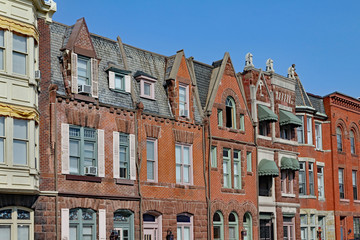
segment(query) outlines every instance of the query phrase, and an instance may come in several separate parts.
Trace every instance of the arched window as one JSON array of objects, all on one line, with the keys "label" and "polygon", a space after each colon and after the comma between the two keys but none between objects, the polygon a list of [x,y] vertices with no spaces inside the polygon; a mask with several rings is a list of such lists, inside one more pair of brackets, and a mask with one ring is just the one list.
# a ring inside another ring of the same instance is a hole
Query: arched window
[{"label": "arched window", "polygon": [[342,131],[340,127],[337,127],[336,129],[337,145],[337,150],[341,152],[343,151],[342,138]]},{"label": "arched window", "polygon": [[235,102],[233,98],[229,96],[226,100],[226,127],[231,128],[236,128],[236,109]]},{"label": "arched window", "polygon": [[177,215],[177,239],[181,240],[184,239],[189,240],[193,239],[193,225],[192,216],[188,214],[184,213]]},{"label": "arched window", "polygon": [[14,207],[8,207],[6,208],[0,209],[0,233],[1,239],[21,239],[28,240],[33,239],[33,221],[34,217],[33,215],[33,211],[24,208]]},{"label": "arched window", "polygon": [[127,240],[134,239],[134,213],[128,210],[121,209],[114,212],[113,220],[114,222],[114,229],[118,231],[119,236],[123,237],[120,239]]},{"label": "arched window", "polygon": [[252,218],[250,213],[248,212],[247,211],[244,215],[243,220],[243,225],[245,232],[246,230],[246,235],[244,236],[244,240],[252,240]]},{"label": "arched window", "polygon": [[355,154],[356,153],[355,148],[355,134],[353,130],[350,131],[350,136],[351,150],[351,154]]},{"label": "arched window", "polygon": [[224,230],[223,219],[223,215],[220,213],[222,212],[216,211],[213,217],[213,234],[214,240],[223,240],[224,238]]},{"label": "arched window", "polygon": [[145,240],[149,239],[150,240],[157,239],[161,239],[162,233],[162,217],[159,213],[155,212],[148,212],[150,213],[143,214],[143,218],[144,238]]},{"label": "arched window", "polygon": [[238,217],[236,213],[233,212],[229,214],[229,220],[228,218],[229,224],[229,240],[238,240],[239,238],[238,221]]},{"label": "arched window", "polygon": [[70,235],[70,239],[84,239],[95,240],[96,238],[96,213],[95,211],[91,209],[79,208],[73,208],[75,209],[70,209],[69,213]]}]

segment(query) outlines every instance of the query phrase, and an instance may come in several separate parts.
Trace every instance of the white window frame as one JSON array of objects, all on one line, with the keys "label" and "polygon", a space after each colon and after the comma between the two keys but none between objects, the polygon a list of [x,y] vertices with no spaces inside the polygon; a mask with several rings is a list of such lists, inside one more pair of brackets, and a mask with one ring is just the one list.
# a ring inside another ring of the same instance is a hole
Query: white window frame
[{"label": "white window frame", "polygon": [[[357,170],[352,170],[352,178],[353,194],[353,198],[354,200],[358,200],[359,198],[358,190],[357,185],[358,180],[357,179]],[[356,197],[355,195],[356,193]]]},{"label": "white window frame", "polygon": [[297,115],[297,117],[301,120],[302,124],[300,127],[297,127],[297,137],[298,143],[304,144],[305,143],[304,136],[304,116],[302,115]]},{"label": "white window frame", "polygon": [[[175,154],[176,156],[176,148],[179,147],[180,147],[181,151],[181,158],[179,164],[175,156],[176,161],[176,168],[175,172],[176,171],[179,165],[180,169],[180,181],[178,181],[178,176],[176,176],[176,183],[184,185],[192,185],[193,183],[193,158],[192,145],[179,143],[176,143],[175,148]],[[189,148],[189,182],[185,182],[184,179],[184,165],[185,167],[183,155],[184,153],[184,149],[185,147]]]},{"label": "white window frame", "polygon": [[[91,58],[86,56],[80,55],[78,55],[77,58],[77,76],[78,86],[80,85],[79,81],[80,77],[79,72],[79,61],[85,61],[86,63],[86,68],[85,85],[87,85],[91,86],[92,84],[91,67]],[[81,77],[83,77],[82,75]]]},{"label": "white window frame", "polygon": [[[5,207],[0,209],[0,211],[9,210],[11,210],[11,219],[0,219],[0,225],[3,226],[10,226],[10,233],[11,239],[18,239],[18,227],[21,226],[28,226],[29,228],[29,240],[33,240],[34,238],[34,214],[33,210],[27,208],[15,206],[8,206],[10,207]],[[20,210],[29,212],[29,218],[31,219],[18,219],[18,211]]]},{"label": "white window frame", "polygon": [[316,145],[316,149],[322,150],[322,124],[318,122],[315,122],[315,135]]},{"label": "white window frame", "polygon": [[[223,187],[226,188],[232,188],[232,178],[231,176],[232,172],[231,168],[232,169],[231,153],[232,153],[231,149],[227,148],[223,148],[223,183],[224,181]],[[224,152],[227,151],[228,153],[228,157],[224,157]],[[224,183],[228,182],[227,183],[227,184]]]},{"label": "white window frame", "polygon": [[[145,76],[141,76],[140,79],[140,97],[154,100],[155,98],[155,87],[156,79],[153,79]],[[145,84],[149,84],[150,86],[150,95],[145,94],[144,90],[145,86]]]},{"label": "white window frame", "polygon": [[146,212],[148,213],[143,213],[146,214],[151,215],[155,217],[155,221],[153,222],[147,221],[143,221],[144,236],[148,231],[149,231],[153,233],[154,239],[161,239],[162,233],[162,215],[158,215],[151,212]]},{"label": "white window frame", "polygon": [[[338,171],[338,177],[339,181],[338,179],[339,189],[340,199],[345,199],[346,194],[345,193],[344,175],[344,168],[339,168]],[[343,196],[341,195],[342,193],[343,195]],[[342,188],[342,192],[341,190]]]},{"label": "white window frame", "polygon": [[240,122],[239,125],[240,123],[239,130],[244,131],[245,131],[245,115],[244,114],[240,114],[239,121],[240,119]]},{"label": "white window frame", "polygon": [[[322,166],[317,166],[317,171],[318,187],[318,198],[321,199],[325,199],[324,186],[324,167]],[[320,172],[319,170],[320,168]]]},{"label": "white window frame", "polygon": [[220,127],[223,127],[223,110],[221,109],[217,109],[218,126]]},{"label": "white window frame", "polygon": [[[188,117],[190,116],[189,107],[189,85],[181,83],[179,83],[179,116],[184,117]],[[185,97],[185,101],[180,101],[180,89],[184,87],[186,96]],[[181,109],[181,106],[184,105],[184,109]],[[182,114],[181,110],[184,110],[183,114]]]},{"label": "white window frame", "polygon": [[[23,36],[14,32],[12,32],[12,71],[15,75],[16,74],[23,76],[27,76],[28,74],[29,69],[28,62],[28,54],[29,48],[28,43],[29,41],[27,36]],[[17,72],[14,71],[14,54],[19,54],[24,56],[25,58],[25,70],[24,68],[25,74]],[[14,37],[17,36],[25,38],[26,42],[25,43],[25,52],[24,52],[17,50],[14,49],[14,43],[13,45]]]},{"label": "white window frame", "polygon": [[[192,240],[194,239],[193,224],[193,216],[189,214],[185,213],[182,213],[177,215],[184,215],[190,218],[190,222],[189,223],[183,222],[177,222],[177,236],[179,236],[179,231],[178,233],[179,227],[181,230],[181,236],[184,236],[184,228],[188,227],[190,231],[190,240]],[[176,238],[179,239],[181,238]]]},{"label": "white window frame", "polygon": [[[237,212],[231,212],[229,215],[229,220],[228,231],[229,237],[228,235],[229,240],[234,240],[239,239],[239,232],[238,215],[235,213]],[[235,238],[230,238],[230,228],[234,228]],[[234,222],[230,222],[230,214],[233,214],[235,218],[235,221]]]},{"label": "white window frame", "polygon": [[307,116],[306,120],[307,118],[307,144],[312,145],[313,145],[313,141],[312,126],[312,118],[311,116]]},{"label": "white window frame", "polygon": [[217,168],[217,147],[215,146],[211,146],[211,155],[210,153],[211,159],[211,167],[213,168]]},{"label": "white window frame", "polygon": [[247,172],[252,172],[252,152],[248,151],[247,151],[246,155],[247,161]]},{"label": "white window frame", "polygon": [[[242,180],[241,169],[242,171],[241,156],[242,152],[239,150],[233,150],[233,184],[235,189],[242,189]],[[235,169],[235,165],[237,165],[238,170],[236,173]],[[235,153],[239,154],[238,155],[238,158],[235,158]],[[235,178],[237,176],[238,178],[237,182]]]},{"label": "white window frame", "polygon": [[[307,195],[307,189],[306,172],[306,162],[299,162],[300,167],[299,172],[299,187],[301,183],[302,184],[304,188],[304,193],[300,193],[300,192],[299,190],[299,195]],[[304,176],[303,180],[305,181],[300,183],[300,175],[303,175]],[[300,190],[300,187],[299,188]]]},{"label": "white window frame", "polygon": [[[148,154],[147,157],[147,163],[149,162],[152,162],[153,164],[153,173],[154,179],[150,179],[147,174],[147,181],[152,182],[158,182],[158,143],[157,139],[151,138],[147,138],[147,143],[150,142],[152,142],[154,147],[153,152],[154,150],[154,159],[148,159]],[[146,144],[147,148],[145,149],[148,149],[148,144],[147,146]],[[147,164],[147,168],[148,168],[148,164]],[[147,170],[148,173],[148,169]]]}]

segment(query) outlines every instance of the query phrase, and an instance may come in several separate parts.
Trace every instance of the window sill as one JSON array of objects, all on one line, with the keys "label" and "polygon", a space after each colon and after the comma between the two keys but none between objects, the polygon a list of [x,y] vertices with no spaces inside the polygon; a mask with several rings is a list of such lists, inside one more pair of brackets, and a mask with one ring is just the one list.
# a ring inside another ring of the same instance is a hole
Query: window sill
[{"label": "window sill", "polygon": [[299,195],[299,198],[308,199],[316,199],[316,196],[310,195]]},{"label": "window sill", "polygon": [[188,189],[195,189],[196,187],[189,184],[185,184],[177,183],[175,184],[175,188]]},{"label": "window sill", "polygon": [[358,155],[356,154],[351,154],[352,157],[357,158],[358,158]]},{"label": "window sill", "polygon": [[346,155],[346,153],[342,151],[337,150],[337,153],[342,155]]},{"label": "window sill", "polygon": [[293,198],[297,197],[296,196],[295,194],[289,193],[282,193],[282,197]]},{"label": "window sill", "polygon": [[296,141],[285,139],[280,138],[276,138],[275,141],[276,142],[285,144],[298,145],[298,142]]},{"label": "window sill", "polygon": [[243,194],[245,194],[245,190],[244,189],[240,189],[226,188],[222,187],[221,190],[221,192],[228,193]]},{"label": "window sill", "polygon": [[219,169],[216,167],[211,167],[212,172],[213,171],[217,171]]},{"label": "window sill", "polygon": [[354,200],[355,205],[356,204],[360,204],[360,200]]},{"label": "window sill", "polygon": [[83,181],[92,182],[96,182],[101,183],[102,179],[101,177],[91,176],[80,175],[76,175],[68,174],[70,175],[66,175],[66,180]]},{"label": "window sill", "polygon": [[247,172],[247,175],[252,176],[253,176],[253,172]]},{"label": "window sill", "polygon": [[[326,201],[326,199],[324,198],[318,198],[319,201]],[[359,201],[359,203],[360,203],[360,202]]]},{"label": "window sill", "polygon": [[115,183],[121,185],[129,185],[133,186],[134,184],[134,180],[126,179],[115,179]]},{"label": "window sill", "polygon": [[140,95],[141,98],[145,98],[146,99],[155,101],[155,97],[148,96],[144,95]]},{"label": "window sill", "polygon": [[350,203],[350,200],[348,199],[340,199],[340,202],[343,203]]},{"label": "window sill", "polygon": [[271,142],[272,138],[271,137],[262,135],[258,135],[257,138],[266,140],[270,140]]},{"label": "window sill", "polygon": [[218,129],[223,130],[230,131],[228,132],[238,133],[245,134],[245,130],[241,129],[229,128],[231,127],[218,126]]},{"label": "window sill", "polygon": [[84,95],[80,94],[74,94],[74,99],[88,102],[94,103],[96,102],[95,98],[94,98],[91,96]]}]

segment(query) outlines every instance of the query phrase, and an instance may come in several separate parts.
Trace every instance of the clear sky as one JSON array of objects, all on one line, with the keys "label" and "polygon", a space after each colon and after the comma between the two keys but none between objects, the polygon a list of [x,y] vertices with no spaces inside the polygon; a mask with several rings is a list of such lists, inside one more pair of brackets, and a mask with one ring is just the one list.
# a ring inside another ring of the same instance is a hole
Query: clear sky
[{"label": "clear sky", "polygon": [[255,67],[265,69],[266,60],[271,57],[274,61],[274,70],[281,75],[286,75],[288,67],[295,63],[297,72],[301,79],[306,91],[322,96],[335,91],[341,92],[354,97],[360,97],[360,78],[358,74],[360,67],[360,1],[356,0],[349,1],[321,0],[248,0],[226,1],[174,0],[150,0],[146,1],[132,0],[55,0],[57,4],[57,11],[54,15],[53,20],[72,26],[80,17],[85,17],[90,32],[116,40],[119,35],[124,43],[154,52],[169,56],[175,54],[177,50],[184,49],[186,57],[194,56],[195,60],[209,64],[222,58],[225,52],[229,52],[236,71],[241,72],[244,67],[246,53],[252,52]]}]

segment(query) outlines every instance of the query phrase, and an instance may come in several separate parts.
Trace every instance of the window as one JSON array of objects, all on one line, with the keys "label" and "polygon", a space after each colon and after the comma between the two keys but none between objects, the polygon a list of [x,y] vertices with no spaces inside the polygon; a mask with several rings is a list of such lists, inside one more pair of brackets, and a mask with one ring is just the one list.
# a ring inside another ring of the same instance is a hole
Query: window
[{"label": "window", "polygon": [[336,129],[337,145],[337,149],[340,153],[341,152],[343,151],[342,142],[342,131],[340,127],[337,127]]},{"label": "window", "polygon": [[314,240],[318,239],[316,237],[316,224],[315,220],[316,218],[314,214],[311,214],[310,217],[310,240]]},{"label": "window", "polygon": [[302,126],[298,127],[297,130],[297,135],[298,143],[305,143],[304,140],[304,117],[302,116],[297,115],[297,117],[301,120],[302,124]]},{"label": "window", "polygon": [[307,144],[313,145],[311,144],[313,144],[312,127],[312,117],[307,116]]},{"label": "window", "polygon": [[231,152],[230,149],[225,149],[224,147],[223,152],[223,175],[224,187],[227,188],[231,188],[231,154],[230,156]]},{"label": "window", "polygon": [[97,167],[97,141],[96,130],[94,129],[77,126],[70,126],[69,129],[70,156],[70,174],[77,174],[82,175],[86,174],[97,175],[91,171],[90,167]]},{"label": "window", "polygon": [[234,183],[234,188],[237,189],[241,189],[242,186],[240,185],[242,184],[241,179],[241,152],[237,150],[234,150],[233,155],[233,165]]},{"label": "window", "polygon": [[179,85],[179,115],[185,117],[189,117],[189,86],[187,85]]},{"label": "window", "polygon": [[299,172],[299,193],[300,195],[304,195],[308,194],[306,192],[306,181],[305,162],[299,162],[299,167],[300,165]]},{"label": "window", "polygon": [[294,240],[295,238],[295,230],[294,221],[294,217],[283,217],[283,234],[284,240]]},{"label": "window", "polygon": [[120,133],[119,136],[119,154],[120,178],[127,179],[128,179],[130,174],[129,171],[129,136],[128,134]]},{"label": "window", "polygon": [[339,186],[340,199],[344,199],[345,197],[344,182],[344,169],[340,168],[338,170]]},{"label": "window", "polygon": [[191,184],[192,180],[192,155],[191,150],[192,152],[191,146],[185,145],[181,145],[177,144],[176,147],[176,182],[182,184]]},{"label": "window", "polygon": [[155,99],[155,80],[149,78],[145,79],[142,78],[140,84],[141,93],[140,91],[141,97],[143,97],[151,99]]},{"label": "window", "polygon": [[240,130],[244,131],[245,129],[245,119],[244,114],[240,114]]},{"label": "window", "polygon": [[318,216],[318,230],[320,227],[321,231],[321,239],[325,239],[326,233],[325,235],[326,231],[326,227],[324,226],[326,226],[325,222],[326,224],[325,220],[326,222],[325,216]]},{"label": "window", "polygon": [[247,156],[246,154],[247,160],[247,172],[252,172],[252,154],[251,152],[247,152]]},{"label": "window", "polygon": [[4,50],[5,52],[4,45],[4,31],[2,30],[0,30],[0,70],[4,70]]},{"label": "window", "polygon": [[90,58],[84,56],[80,56],[79,54],[77,64],[78,81],[78,85],[91,85],[91,73],[90,68],[91,70],[91,63]]},{"label": "window", "polygon": [[0,231],[1,239],[6,240],[16,239],[27,240],[33,239],[34,230],[33,229],[33,218],[34,220],[33,212],[24,208],[16,207],[9,208],[4,208],[0,209]]},{"label": "window", "polygon": [[301,229],[301,240],[307,240],[308,238],[308,220],[307,215],[302,215],[304,214],[300,215]]},{"label": "window", "polygon": [[177,239],[182,240],[189,240],[193,239],[193,229],[192,217],[187,214],[180,214],[178,215],[177,216]]},{"label": "window", "polygon": [[115,84],[115,88],[116,90],[125,91],[125,78],[124,76],[119,74],[115,74],[114,82]]},{"label": "window", "polygon": [[293,187],[294,171],[292,170],[281,170],[281,187],[282,193],[286,193],[291,194],[293,193]]},{"label": "window", "polygon": [[144,227],[143,225],[144,231],[144,238],[142,239],[150,240],[161,239],[162,233],[161,229],[162,225],[162,216],[156,213],[145,213],[147,214],[143,214],[143,221]]},{"label": "window", "polygon": [[231,128],[236,128],[236,115],[235,102],[233,98],[231,97],[227,97],[225,105],[226,105],[226,127]]},{"label": "window", "polygon": [[259,196],[264,196],[268,197],[272,196],[272,176],[259,176]]},{"label": "window", "polygon": [[128,210],[118,210],[114,212],[113,220],[114,222],[114,229],[119,232],[119,236],[122,236],[121,240],[129,240],[134,239],[134,213]]},{"label": "window", "polygon": [[218,125],[218,126],[222,127],[223,125],[223,111],[220,109],[217,110]]},{"label": "window", "polygon": [[261,121],[263,122],[259,122],[259,135],[265,136],[269,136],[270,132],[270,128],[269,123],[268,121]]},{"label": "window", "polygon": [[325,198],[324,191],[324,180],[323,167],[319,166],[317,168],[318,189],[318,197],[319,199],[323,199]]},{"label": "window", "polygon": [[129,72],[123,71],[116,69],[112,69],[115,71],[110,71],[108,72],[109,76],[109,88],[120,92],[131,92],[131,77],[129,74]]},{"label": "window", "polygon": [[244,239],[245,240],[252,240],[252,217],[250,213],[248,212],[247,211],[244,215],[243,220],[243,225],[245,232],[246,230],[246,235]]},{"label": "window", "polygon": [[350,132],[350,138],[351,150],[351,154],[355,154],[356,153],[355,148],[355,141],[354,132],[352,129]]},{"label": "window", "polygon": [[91,209],[75,208],[77,209],[70,209],[69,215],[70,231],[70,240],[77,240],[84,239],[95,240],[96,238],[96,212]]},{"label": "window", "polygon": [[216,168],[217,166],[217,148],[216,146],[212,146],[211,149],[211,167]]},{"label": "window", "polygon": [[353,198],[354,200],[358,200],[358,196],[357,183],[357,172],[358,171],[354,170],[352,172],[352,176],[353,192]]},{"label": "window", "polygon": [[272,217],[272,215],[267,213],[260,213],[260,240],[271,240],[275,239],[274,236],[274,230],[273,224],[271,219]]},{"label": "window", "polygon": [[238,228],[238,217],[236,213],[233,212],[229,214],[229,220],[228,218],[229,224],[229,240],[235,240],[239,239]]},{"label": "window", "polygon": [[314,163],[310,163],[309,161],[308,165],[309,179],[309,194],[311,195],[315,195],[314,188]]},{"label": "window", "polygon": [[224,238],[224,231],[223,220],[223,216],[219,211],[215,212],[215,213],[213,217],[213,236],[214,240],[223,240]]},{"label": "window", "polygon": [[4,157],[5,151],[4,152],[5,147],[5,119],[4,117],[0,117],[0,163],[4,163],[5,159],[5,155]]},{"label": "window", "polygon": [[353,218],[354,230],[354,238],[356,239],[360,239],[360,219],[359,217],[355,217]]},{"label": "window", "polygon": [[26,120],[14,119],[13,138],[13,162],[14,164],[23,165],[27,165],[28,141],[28,121]]},{"label": "window", "polygon": [[318,149],[322,149],[322,128],[320,123],[315,123],[315,132],[316,144],[316,148]]},{"label": "window", "polygon": [[149,139],[147,141],[147,149],[146,147],[147,155],[147,180],[149,181],[153,181],[157,182],[157,140]]},{"label": "window", "polygon": [[282,139],[291,140],[292,138],[292,127],[289,125],[283,125],[285,126],[280,126],[280,136]]},{"label": "window", "polygon": [[13,35],[13,72],[16,73],[23,75],[26,75],[27,67],[26,69],[27,47],[27,37],[22,36],[14,34]]}]

